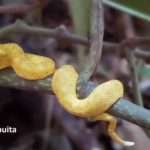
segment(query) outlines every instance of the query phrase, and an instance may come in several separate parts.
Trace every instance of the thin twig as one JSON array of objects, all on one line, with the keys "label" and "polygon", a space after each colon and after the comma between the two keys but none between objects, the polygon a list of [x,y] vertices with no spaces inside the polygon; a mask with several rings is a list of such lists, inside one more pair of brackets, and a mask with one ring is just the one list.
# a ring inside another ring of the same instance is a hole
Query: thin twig
[{"label": "thin twig", "polygon": [[[14,34],[18,33],[22,35],[23,34],[31,35],[44,36],[48,36],[54,38],[58,40],[66,41],[74,44],[78,44],[86,46],[90,46],[90,42],[87,38],[79,36],[69,32],[64,26],[57,27],[56,29],[44,28],[46,27],[31,26],[20,20],[18,20],[14,23],[1,28],[0,31],[0,39],[3,39],[10,36],[10,34]],[[103,43],[103,47],[104,51],[117,51],[122,50],[122,47],[126,46],[131,48],[144,47],[150,47],[150,37],[133,37],[135,38],[130,38],[126,39],[119,43],[106,42],[105,40]],[[143,54],[137,56],[143,58]]]},{"label": "thin twig", "polygon": [[[133,87],[133,92],[135,100],[135,103],[143,107],[144,107],[144,104],[141,91],[140,89],[138,76],[136,64],[136,59],[134,54],[132,50],[131,52],[131,49],[130,49],[126,47],[125,46],[126,56],[127,54],[127,59],[129,63],[129,67],[131,72],[131,76]],[[135,31],[134,30],[131,18],[127,15],[123,15],[123,20],[122,20],[125,26],[125,35],[127,38],[130,37],[134,38],[136,35]],[[150,136],[150,130],[145,128],[143,128],[144,132],[146,133],[149,138]]]},{"label": "thin twig", "polygon": [[150,52],[148,51],[142,50],[138,48],[136,49],[135,49],[134,53],[136,57],[138,57],[148,61],[150,60]]},{"label": "thin twig", "polygon": [[[139,79],[137,71],[136,59],[132,50],[132,48],[128,48],[126,45],[124,49],[126,53],[126,57],[128,61],[129,69],[130,69],[133,89],[134,99],[136,100],[136,104],[141,105],[139,106],[143,106],[143,101],[142,96],[139,85]],[[124,26],[125,36],[125,38],[134,38],[136,36],[133,26],[131,18],[126,14],[122,14],[121,17],[122,17],[122,21]]]},{"label": "thin twig", "polygon": [[39,0],[35,0],[31,3],[27,4],[9,4],[0,6],[0,14],[15,14],[24,15],[37,7],[41,6],[40,5],[40,4]]},{"label": "thin twig", "polygon": [[90,50],[87,62],[84,66],[85,66],[83,70],[80,75],[79,82],[80,85],[85,84],[91,77],[96,69],[97,64],[99,64],[102,52],[103,42],[104,26],[103,13],[102,0],[94,0],[92,1],[91,22],[91,30],[90,34],[91,40],[90,39],[91,43]]},{"label": "thin twig", "polygon": [[131,78],[132,82],[133,90],[132,89],[134,96],[135,101],[136,99],[136,104],[141,105],[139,106],[143,106],[143,103],[142,94],[140,90],[139,83],[138,75],[137,70],[136,59],[133,53],[134,52],[132,52],[128,49],[126,47],[126,51],[127,59],[128,61],[131,74]]},{"label": "thin twig", "polygon": [[17,20],[16,22],[10,25],[4,27],[0,29],[0,39],[4,38],[11,34],[15,34],[17,33],[34,35],[41,36],[47,36],[55,38],[55,39],[67,41],[72,43],[86,45],[86,46],[90,44],[89,43],[87,39],[83,37],[78,36],[74,34],[72,34],[68,31],[67,30],[64,26],[57,27],[56,29],[45,28],[36,26],[31,26],[20,20]]}]

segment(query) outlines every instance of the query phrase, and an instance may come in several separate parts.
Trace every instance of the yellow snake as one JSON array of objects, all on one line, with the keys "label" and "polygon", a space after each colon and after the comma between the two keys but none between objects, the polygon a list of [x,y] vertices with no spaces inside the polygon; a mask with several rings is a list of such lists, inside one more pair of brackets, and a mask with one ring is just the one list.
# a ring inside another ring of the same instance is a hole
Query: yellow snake
[{"label": "yellow snake", "polygon": [[25,79],[31,80],[35,80],[42,79],[55,72],[55,65],[54,61],[47,57],[40,56],[28,53],[24,53],[23,49],[18,45],[13,43],[8,43],[10,44],[0,44],[0,69],[2,69],[8,67],[12,67],[18,76],[19,76]]},{"label": "yellow snake", "polygon": [[125,141],[121,139],[115,131],[117,122],[116,118],[106,112],[115,102],[119,100],[119,98],[123,97],[123,86],[121,82],[117,80],[111,80],[99,85],[93,90],[89,96],[81,100],[77,96],[76,89],[78,77],[78,74],[72,65],[65,65],[55,71],[55,65],[54,61],[47,57],[35,55],[34,54],[26,53],[24,51],[20,46],[14,43],[9,43],[7,44],[0,44],[0,70],[8,67],[12,67],[16,74],[21,77],[25,79],[31,80],[35,80],[42,79],[52,74],[54,74],[52,78],[52,89],[58,99],[60,104],[69,112],[74,115],[81,117],[86,118],[93,120],[100,120],[108,122],[108,133],[111,138],[117,142],[126,146],[130,146],[134,145],[134,142]]}]

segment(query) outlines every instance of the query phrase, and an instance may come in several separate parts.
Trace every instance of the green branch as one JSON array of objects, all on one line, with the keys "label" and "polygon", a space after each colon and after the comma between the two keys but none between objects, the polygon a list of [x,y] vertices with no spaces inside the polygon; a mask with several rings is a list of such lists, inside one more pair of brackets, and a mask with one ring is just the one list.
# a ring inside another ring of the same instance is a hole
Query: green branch
[{"label": "green branch", "polygon": [[[150,111],[146,109],[134,104],[129,101],[128,101],[123,98],[122,98],[115,104],[112,107],[109,111],[109,113],[113,115],[129,121],[145,128],[146,128],[150,129]],[[38,80],[34,81],[25,80],[19,77],[10,69],[0,70],[0,86],[3,87],[9,87],[26,90],[43,91],[48,92],[52,92],[51,89],[51,78],[46,78],[42,80]],[[84,95],[86,95],[90,93],[96,86],[93,82],[88,82],[84,89]]]}]

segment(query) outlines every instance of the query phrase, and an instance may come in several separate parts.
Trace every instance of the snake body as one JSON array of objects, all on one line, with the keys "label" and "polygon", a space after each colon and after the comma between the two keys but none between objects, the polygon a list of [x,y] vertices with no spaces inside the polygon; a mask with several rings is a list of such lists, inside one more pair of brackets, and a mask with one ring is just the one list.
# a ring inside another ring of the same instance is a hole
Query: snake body
[{"label": "snake body", "polygon": [[72,65],[65,65],[55,71],[55,65],[54,61],[47,57],[35,55],[34,54],[26,53],[24,51],[20,46],[14,43],[9,43],[7,44],[0,44],[0,70],[8,67],[12,67],[16,74],[21,77],[25,79],[32,80],[36,80],[44,78],[52,74],[54,74],[52,78],[52,89],[58,99],[59,103],[69,112],[74,115],[81,117],[86,118],[93,120],[100,120],[108,122],[108,133],[113,140],[117,141],[117,142],[126,146],[130,146],[134,145],[134,142],[125,141],[121,139],[115,131],[117,122],[116,118],[107,113],[108,109],[123,96],[123,86],[121,82],[117,80],[111,80],[101,84],[94,89],[89,96],[81,100],[77,96],[76,89],[78,77],[78,74]]},{"label": "snake body", "polygon": [[12,67],[18,76],[22,77],[22,78],[30,80],[35,80],[42,79],[54,73],[55,69],[55,64],[53,60],[47,57],[40,56],[28,53],[24,53],[23,49],[19,46],[18,45],[13,43],[8,43],[10,44],[0,44],[0,55],[1,53],[4,55],[1,55],[2,59],[0,59],[0,69],[3,69],[8,67]]},{"label": "snake body", "polygon": [[[61,105],[68,111],[73,114],[78,116],[83,117],[91,118],[96,116],[108,110],[112,104],[114,104],[119,98],[123,96],[123,88],[121,83],[117,80],[112,80],[99,85],[100,86],[97,86],[89,96],[84,99],[81,100],[77,98],[76,89],[78,77],[78,74],[73,67],[74,66],[68,65],[64,65],[64,66],[57,70],[56,71],[52,79],[52,86],[53,90],[57,96],[57,97],[59,100]],[[69,92],[68,90],[69,88]],[[93,104],[94,102],[94,106]],[[99,105],[100,103],[100,107]]]}]

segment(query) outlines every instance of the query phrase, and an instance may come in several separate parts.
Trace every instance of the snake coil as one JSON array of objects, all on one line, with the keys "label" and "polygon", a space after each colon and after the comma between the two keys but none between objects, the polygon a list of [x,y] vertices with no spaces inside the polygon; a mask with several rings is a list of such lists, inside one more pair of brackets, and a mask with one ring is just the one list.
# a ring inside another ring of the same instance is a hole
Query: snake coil
[{"label": "snake coil", "polygon": [[28,80],[35,80],[42,79],[52,74],[54,74],[52,78],[52,89],[58,99],[60,104],[69,112],[74,115],[81,117],[90,119],[95,121],[100,120],[108,122],[108,133],[111,138],[117,142],[126,146],[130,146],[134,145],[134,142],[125,141],[121,139],[115,131],[117,122],[116,118],[112,116],[106,112],[111,106],[123,96],[123,86],[121,82],[117,80],[111,80],[97,86],[89,96],[81,100],[77,96],[76,89],[78,77],[78,74],[72,65],[65,65],[55,71],[55,65],[54,61],[47,57],[35,55],[34,54],[26,53],[24,51],[20,46],[14,43],[9,43],[7,44],[0,44],[0,70],[8,67],[12,67],[16,74],[21,77]]}]

